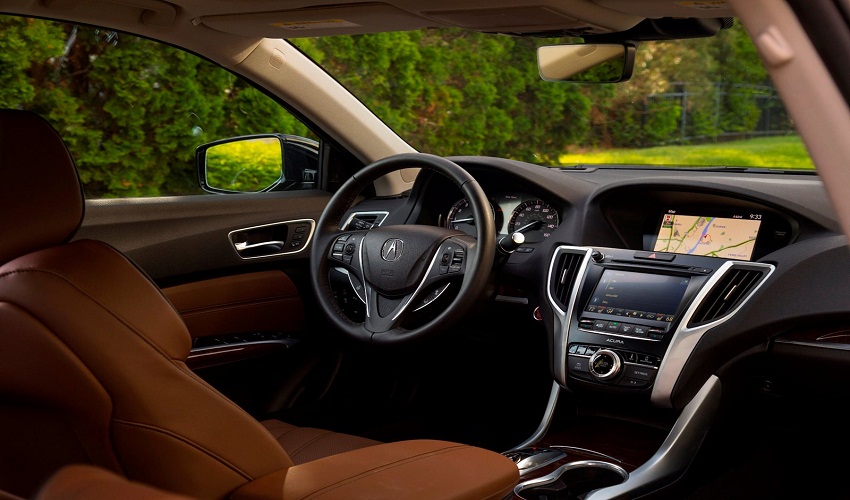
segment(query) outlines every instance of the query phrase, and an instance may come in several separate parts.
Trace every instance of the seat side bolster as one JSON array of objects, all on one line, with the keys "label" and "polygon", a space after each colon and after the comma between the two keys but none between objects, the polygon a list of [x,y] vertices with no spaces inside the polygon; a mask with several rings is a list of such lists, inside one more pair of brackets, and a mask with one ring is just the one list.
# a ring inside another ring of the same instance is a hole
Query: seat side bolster
[{"label": "seat side bolster", "polygon": [[519,478],[517,467],[510,459],[492,451],[455,443],[430,440],[413,440],[377,445],[316,460],[267,475],[242,486],[230,496],[234,500],[282,499],[289,500],[318,497],[329,499],[344,498],[395,499],[399,498],[486,499],[501,499],[510,495]]}]

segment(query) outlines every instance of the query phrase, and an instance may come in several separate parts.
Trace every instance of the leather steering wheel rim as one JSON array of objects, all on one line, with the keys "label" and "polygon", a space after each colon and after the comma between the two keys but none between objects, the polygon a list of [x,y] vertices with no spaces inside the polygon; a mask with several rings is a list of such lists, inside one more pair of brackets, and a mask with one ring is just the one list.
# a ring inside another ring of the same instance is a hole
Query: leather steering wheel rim
[{"label": "leather steering wheel rim", "polygon": [[[426,337],[445,329],[467,313],[486,287],[493,265],[496,247],[496,233],[494,219],[488,199],[476,180],[460,166],[450,160],[434,155],[418,153],[404,153],[385,158],[366,166],[354,175],[331,197],[318,222],[314,233],[310,256],[310,279],[320,307],[332,325],[358,341],[382,344],[406,343]],[[369,315],[375,315],[378,308],[367,300],[367,319],[361,323],[350,320],[334,301],[329,274],[331,268],[341,266],[343,253],[334,251],[349,244],[339,240],[347,238],[358,251],[351,251],[355,266],[365,258],[366,263],[361,262],[364,289],[374,297],[385,300],[382,291],[371,283],[370,275],[378,282],[387,271],[383,269],[370,273],[375,263],[390,265],[382,252],[390,240],[403,240],[403,238],[389,238],[379,252],[378,247],[383,237],[379,230],[392,234],[393,228],[409,238],[434,238],[434,252],[426,251],[416,262],[416,266],[424,266],[424,259],[430,262],[417,289],[406,297],[408,303],[421,299],[417,294],[427,280],[440,280],[442,275],[452,277],[444,271],[438,272],[440,256],[444,262],[447,254],[456,259],[459,251],[461,262],[456,277],[462,276],[461,284],[453,301],[432,320],[422,325],[408,329],[401,326],[402,320],[382,318],[377,329]],[[434,171],[446,177],[459,187],[471,208],[475,219],[476,237],[472,238],[464,233],[431,226],[407,225],[373,229],[369,231],[345,231],[340,228],[342,219],[362,190],[383,175],[405,168],[420,168]],[[378,260],[376,253],[380,253],[383,260]]]}]

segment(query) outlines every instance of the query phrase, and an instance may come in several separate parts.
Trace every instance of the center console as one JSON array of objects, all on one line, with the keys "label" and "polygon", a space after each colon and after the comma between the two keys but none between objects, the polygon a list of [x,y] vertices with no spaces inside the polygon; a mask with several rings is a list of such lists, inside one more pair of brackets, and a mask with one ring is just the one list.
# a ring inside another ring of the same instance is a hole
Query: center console
[{"label": "center console", "polygon": [[579,387],[615,392],[646,393],[657,407],[669,407],[672,389],[688,357],[701,336],[733,315],[774,269],[770,265],[702,256],[652,251],[562,246],[556,249],[550,265],[548,280],[548,298],[554,312],[553,353],[553,370],[556,382],[563,387]]},{"label": "center console", "polygon": [[[664,217],[656,242],[643,251],[598,247],[560,246],[555,249],[548,268],[546,296],[553,314],[552,349],[553,388],[541,425],[530,438],[508,453],[524,473],[513,497],[525,500],[552,499],[620,498],[650,491],[682,474],[711,424],[720,398],[719,380],[712,375],[684,408],[674,409],[672,394],[681,373],[701,338],[736,314],[774,270],[772,265],[748,261],[743,247],[755,241],[758,225],[729,219]],[[645,407],[670,413],[675,420],[668,429],[628,427],[618,434],[615,429],[627,421],[594,422],[588,429],[549,429],[561,391],[586,392],[611,400],[639,401]],[[687,229],[689,244],[669,244]],[[741,239],[738,245],[710,239],[730,236]],[[714,255],[727,249],[735,254],[719,258]],[[643,441],[631,449],[624,444]],[[567,453],[552,462],[558,451]]]}]

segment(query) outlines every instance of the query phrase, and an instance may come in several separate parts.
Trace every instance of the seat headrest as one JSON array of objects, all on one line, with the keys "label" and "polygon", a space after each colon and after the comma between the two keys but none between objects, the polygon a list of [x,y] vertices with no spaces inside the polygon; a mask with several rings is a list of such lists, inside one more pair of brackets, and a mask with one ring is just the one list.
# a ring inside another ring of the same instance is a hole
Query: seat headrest
[{"label": "seat headrest", "polygon": [[0,264],[39,249],[50,247],[70,240],[81,224],[84,212],[84,201],[82,189],[74,162],[65,144],[55,129],[37,114],[28,111],[1,109],[0,114],[0,236]]}]

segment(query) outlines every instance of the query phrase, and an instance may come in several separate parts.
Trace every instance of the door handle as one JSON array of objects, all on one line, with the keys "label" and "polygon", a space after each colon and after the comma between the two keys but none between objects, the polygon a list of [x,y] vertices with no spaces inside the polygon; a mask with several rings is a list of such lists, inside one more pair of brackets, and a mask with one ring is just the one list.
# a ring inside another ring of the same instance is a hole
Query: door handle
[{"label": "door handle", "polygon": [[241,242],[234,245],[237,251],[241,252],[243,251],[257,249],[261,247],[269,247],[275,251],[280,251],[285,244],[285,241],[276,240],[274,241],[270,241],[255,243]]}]

